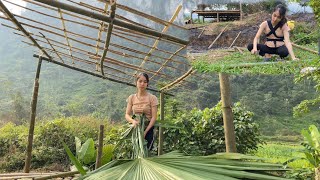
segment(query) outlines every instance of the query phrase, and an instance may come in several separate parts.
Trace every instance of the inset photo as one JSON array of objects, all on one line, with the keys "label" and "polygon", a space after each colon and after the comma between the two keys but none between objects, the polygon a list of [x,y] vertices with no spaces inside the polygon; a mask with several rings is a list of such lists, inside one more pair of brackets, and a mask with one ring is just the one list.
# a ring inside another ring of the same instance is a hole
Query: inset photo
[{"label": "inset photo", "polygon": [[318,55],[318,38],[319,30],[317,26],[315,16],[311,8],[307,2],[302,2],[259,0],[224,0],[190,1],[186,0],[183,6],[185,27],[190,31],[190,40],[188,48],[188,53],[190,58],[198,69],[206,71],[218,72],[241,73],[256,73],[275,74],[292,73],[297,70],[295,67],[300,66],[308,66]]}]

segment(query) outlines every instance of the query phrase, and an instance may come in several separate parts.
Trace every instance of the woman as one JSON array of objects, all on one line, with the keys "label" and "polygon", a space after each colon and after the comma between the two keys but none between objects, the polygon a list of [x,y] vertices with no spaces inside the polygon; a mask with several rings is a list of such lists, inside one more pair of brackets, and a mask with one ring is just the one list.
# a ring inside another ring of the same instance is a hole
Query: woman
[{"label": "woman", "polygon": [[147,126],[144,132],[144,136],[148,143],[147,142],[147,147],[149,150],[152,149],[154,137],[153,136],[153,132],[154,126],[157,116],[157,109],[158,101],[157,97],[147,92],[148,82],[149,84],[149,78],[147,74],[146,73],[142,73],[137,76],[136,81],[137,93],[135,94],[130,95],[127,100],[127,105],[125,117],[128,122],[132,123],[135,128],[139,123],[138,121],[132,118],[132,113],[135,114],[141,114],[139,115],[145,114],[146,118],[146,126]]},{"label": "woman", "polygon": [[[287,10],[283,5],[279,4],[274,10],[271,20],[265,21],[261,24],[259,29],[254,39],[253,44],[248,44],[248,49],[252,54],[256,54],[259,50],[259,55],[264,56],[264,61],[270,61],[271,57],[271,54],[275,54],[279,55],[281,59],[288,56],[290,54],[292,60],[297,60],[294,54],[291,43],[289,37],[289,31],[290,29],[287,24],[287,20],[285,16]],[[262,33],[266,33],[267,41],[263,44],[258,44],[258,41]]]}]

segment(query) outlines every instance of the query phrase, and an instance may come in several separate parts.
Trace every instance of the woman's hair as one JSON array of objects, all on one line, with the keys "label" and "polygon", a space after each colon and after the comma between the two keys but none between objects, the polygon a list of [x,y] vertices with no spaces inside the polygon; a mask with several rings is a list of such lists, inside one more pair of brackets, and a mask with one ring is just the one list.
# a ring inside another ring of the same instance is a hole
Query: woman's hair
[{"label": "woman's hair", "polygon": [[136,76],[136,79],[135,83],[137,83],[137,82],[141,76],[144,76],[145,77],[148,84],[149,84],[149,76],[145,73],[141,73]]},{"label": "woman's hair", "polygon": [[286,13],[287,9],[284,5],[280,4],[279,4],[275,7],[274,12],[276,12],[278,10],[281,17],[281,21],[279,22],[279,26],[281,29],[283,25],[287,23]]}]

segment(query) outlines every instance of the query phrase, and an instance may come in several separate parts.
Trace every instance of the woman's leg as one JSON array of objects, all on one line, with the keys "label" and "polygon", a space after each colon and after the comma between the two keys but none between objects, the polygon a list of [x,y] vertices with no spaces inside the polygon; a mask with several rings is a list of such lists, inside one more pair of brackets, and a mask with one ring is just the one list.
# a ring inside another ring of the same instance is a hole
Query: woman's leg
[{"label": "woman's leg", "polygon": [[279,47],[278,47],[276,51],[276,55],[277,54],[282,58],[287,57],[289,54],[287,47],[284,45]]},{"label": "woman's leg", "polygon": [[152,127],[147,133],[145,137],[145,138],[147,141],[147,146],[148,150],[151,150],[153,146],[154,138],[154,127]]},{"label": "woman's leg", "polygon": [[[264,56],[266,55],[264,54],[268,54],[271,53],[268,46],[267,46],[263,44],[257,44],[257,50],[259,51],[259,55]],[[251,53],[251,51],[253,48],[253,44],[249,44],[247,47],[247,48]]]}]

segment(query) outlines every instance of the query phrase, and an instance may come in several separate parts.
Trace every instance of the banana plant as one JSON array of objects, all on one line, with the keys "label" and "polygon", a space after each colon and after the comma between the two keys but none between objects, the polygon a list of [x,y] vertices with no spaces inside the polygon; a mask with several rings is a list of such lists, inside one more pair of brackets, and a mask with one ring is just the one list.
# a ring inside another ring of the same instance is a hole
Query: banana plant
[{"label": "banana plant", "polygon": [[[71,150],[69,148],[65,143],[63,144],[69,158],[74,165],[77,170],[82,174],[80,175],[85,175],[87,169],[89,168],[85,166],[90,166],[90,167],[95,163],[97,151],[94,146],[94,142],[92,138],[86,139],[85,143],[81,144],[81,140],[77,137],[75,137],[76,151],[76,156],[72,154]],[[102,165],[106,164],[112,160],[114,149],[115,145],[106,145],[104,146],[103,146],[101,162]]]},{"label": "banana plant", "polygon": [[[109,180],[124,179],[136,180],[145,179],[155,180],[168,179],[188,179],[192,180],[197,179],[224,180],[245,179],[259,179],[278,180],[283,178],[268,174],[268,172],[281,171],[286,171],[281,164],[273,164],[261,162],[260,158],[234,153],[223,153],[206,156],[186,156],[179,152],[174,151],[160,156],[148,157],[145,141],[143,137],[143,122],[140,122],[140,125],[135,128],[133,127],[128,128],[123,138],[131,138],[134,154],[133,159],[118,159],[114,160],[94,171],[90,172],[86,175],[79,178],[82,179],[111,179]],[[140,116],[140,120],[144,119]]]}]

